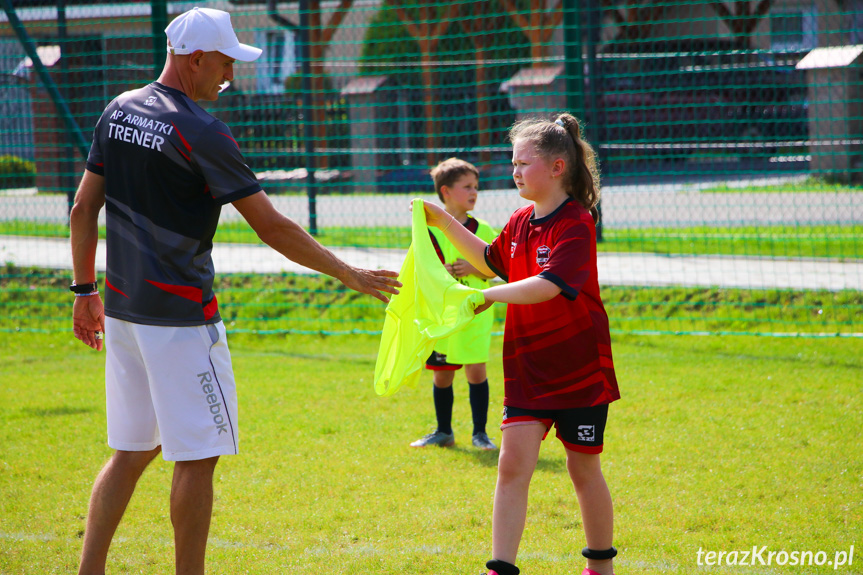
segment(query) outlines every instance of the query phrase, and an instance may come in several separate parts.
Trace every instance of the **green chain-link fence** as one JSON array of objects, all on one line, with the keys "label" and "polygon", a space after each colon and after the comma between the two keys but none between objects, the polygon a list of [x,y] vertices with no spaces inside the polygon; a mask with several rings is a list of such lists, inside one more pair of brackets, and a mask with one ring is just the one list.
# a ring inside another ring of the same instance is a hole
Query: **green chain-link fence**
[{"label": "green chain-link fence", "polygon": [[[797,0],[724,1],[500,0],[443,3],[376,0],[278,2],[113,2],[4,0],[0,20],[0,242],[2,329],[65,330],[71,308],[63,289],[69,280],[68,205],[81,174],[94,123],[106,103],[118,93],[154,80],[164,61],[164,26],[172,17],[196,5],[229,10],[241,40],[265,50],[258,62],[237,65],[234,83],[208,109],[227,123],[275,204],[352,264],[397,269],[409,241],[409,197],[434,198],[428,168],[455,155],[480,167],[482,192],[475,213],[499,228],[522,202],[512,184],[506,130],[517,119],[568,110],[580,117],[601,161],[603,195],[599,272],[607,307],[616,331],[860,334],[863,330],[863,67],[863,0]],[[265,247],[231,207],[224,210],[214,252],[222,313],[235,331],[378,331],[384,311],[373,299],[347,294],[337,282],[305,273]]]}]

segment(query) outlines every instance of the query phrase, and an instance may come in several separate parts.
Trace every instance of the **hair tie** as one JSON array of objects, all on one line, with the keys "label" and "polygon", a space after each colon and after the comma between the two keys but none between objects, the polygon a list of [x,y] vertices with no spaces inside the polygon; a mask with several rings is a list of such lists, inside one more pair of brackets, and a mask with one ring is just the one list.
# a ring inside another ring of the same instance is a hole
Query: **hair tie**
[{"label": "hair tie", "polygon": [[559,118],[557,119],[556,119],[554,123],[561,127],[566,128],[566,127],[563,121]]}]

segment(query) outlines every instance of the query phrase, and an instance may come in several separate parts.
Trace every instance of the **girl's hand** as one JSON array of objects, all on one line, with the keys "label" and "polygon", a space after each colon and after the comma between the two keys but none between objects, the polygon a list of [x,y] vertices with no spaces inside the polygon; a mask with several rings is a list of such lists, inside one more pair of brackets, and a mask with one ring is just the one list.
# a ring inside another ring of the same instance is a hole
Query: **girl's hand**
[{"label": "girl's hand", "polygon": [[479,314],[488,309],[494,304],[494,302],[487,298],[485,302],[481,305],[474,309],[474,311],[475,315]]},{"label": "girl's hand", "polygon": [[[432,203],[425,201],[423,201],[427,225],[433,227],[444,228],[452,217],[442,208]],[[411,211],[413,206],[411,203]]]}]

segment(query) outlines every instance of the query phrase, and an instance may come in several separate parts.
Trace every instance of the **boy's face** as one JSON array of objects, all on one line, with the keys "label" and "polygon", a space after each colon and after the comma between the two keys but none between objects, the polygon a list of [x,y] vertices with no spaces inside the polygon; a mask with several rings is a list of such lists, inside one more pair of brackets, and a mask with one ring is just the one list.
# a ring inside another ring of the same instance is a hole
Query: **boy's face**
[{"label": "boy's face", "polygon": [[473,210],[476,203],[478,192],[478,178],[473,174],[468,173],[462,176],[451,186],[442,186],[441,191],[444,201],[445,206],[451,210],[467,212]]}]

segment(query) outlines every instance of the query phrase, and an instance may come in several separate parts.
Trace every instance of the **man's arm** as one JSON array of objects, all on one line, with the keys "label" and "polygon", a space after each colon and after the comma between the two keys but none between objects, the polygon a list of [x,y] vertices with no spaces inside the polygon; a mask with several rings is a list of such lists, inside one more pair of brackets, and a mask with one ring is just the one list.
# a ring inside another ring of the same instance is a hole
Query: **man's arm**
[{"label": "man's arm", "polygon": [[299,225],[279,212],[271,203],[266,193],[259,192],[232,203],[254,230],[262,241],[289,259],[303,266],[336,278],[349,288],[359,292],[371,295],[384,302],[390,301],[381,292],[396,294],[401,284],[396,280],[398,272],[383,270],[369,270],[352,267],[341,260],[318,242]]},{"label": "man's arm", "polygon": [[[85,170],[83,177],[76,194],[74,204],[70,213],[70,230],[73,266],[73,279],[76,284],[96,282],[95,260],[98,238],[98,215],[105,201],[104,177]],[[99,295],[76,297],[73,307],[73,329],[75,337],[93,349],[102,350],[104,340],[96,338],[96,333],[104,333],[104,308]]]}]

